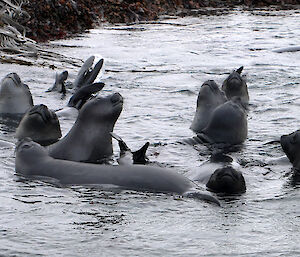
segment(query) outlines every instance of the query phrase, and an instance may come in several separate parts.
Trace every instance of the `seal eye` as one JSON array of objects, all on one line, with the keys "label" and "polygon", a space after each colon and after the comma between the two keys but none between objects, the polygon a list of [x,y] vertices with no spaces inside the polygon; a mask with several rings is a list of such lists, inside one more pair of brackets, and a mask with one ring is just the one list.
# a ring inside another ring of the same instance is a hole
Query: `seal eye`
[{"label": "seal eye", "polygon": [[23,144],[22,148],[25,149],[27,149],[31,147],[32,145],[27,143],[25,144]]}]

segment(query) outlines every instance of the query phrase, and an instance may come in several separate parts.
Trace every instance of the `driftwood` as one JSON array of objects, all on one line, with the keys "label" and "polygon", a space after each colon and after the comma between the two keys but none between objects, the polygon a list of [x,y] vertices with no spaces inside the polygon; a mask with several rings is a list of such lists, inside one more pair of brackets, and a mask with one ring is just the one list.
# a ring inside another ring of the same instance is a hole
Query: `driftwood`
[{"label": "driftwood", "polygon": [[68,66],[76,66],[80,67],[82,63],[80,59],[69,58],[63,55],[51,51],[47,51],[40,45],[33,40],[26,37],[26,28],[21,24],[23,24],[30,19],[30,15],[21,9],[23,3],[25,3],[25,0],[0,0],[0,62],[5,63],[16,63],[24,65],[49,66],[53,68],[61,66],[65,67]]}]

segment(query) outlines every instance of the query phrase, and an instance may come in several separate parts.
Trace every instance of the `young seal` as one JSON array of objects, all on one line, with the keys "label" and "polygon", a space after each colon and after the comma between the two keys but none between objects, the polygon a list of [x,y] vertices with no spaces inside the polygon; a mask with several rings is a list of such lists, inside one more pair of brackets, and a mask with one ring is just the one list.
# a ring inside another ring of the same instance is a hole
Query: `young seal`
[{"label": "young seal", "polygon": [[56,142],[60,139],[62,135],[61,133],[60,124],[56,114],[52,111],[47,108],[47,106],[40,104],[41,105],[36,105],[32,107],[29,111],[27,111],[20,122],[18,127],[16,131],[16,139],[20,140],[26,137],[30,137],[36,142],[44,146],[52,144]]},{"label": "young seal", "polygon": [[33,101],[31,93],[28,86],[23,83],[20,78],[16,73],[9,73],[1,80],[0,85],[0,114],[11,114],[22,115],[29,109],[33,106]]},{"label": "young seal", "polygon": [[234,97],[240,97],[242,102],[245,104],[249,104],[249,98],[247,86],[246,81],[242,78],[241,73],[243,69],[242,65],[240,68],[235,71],[235,70],[226,78],[222,85],[222,89],[225,93],[226,97],[230,100]]},{"label": "young seal", "polygon": [[201,132],[208,124],[211,118],[211,114],[216,108],[217,107],[222,104],[226,101],[226,99],[224,95],[221,91],[216,83],[212,80],[207,80],[209,81],[204,82],[201,87],[198,95],[197,102],[196,112],[191,126],[190,128],[195,132]]},{"label": "young seal", "polygon": [[50,157],[45,149],[30,139],[26,138],[19,142],[16,148],[15,168],[18,173],[28,176],[44,176],[56,179],[62,184],[81,184],[85,185],[90,184],[106,184],[115,185],[126,189],[130,189],[140,191],[165,192],[181,194],[182,195],[212,202],[220,205],[219,201],[214,197],[209,194],[197,190],[197,185],[182,175],[172,170],[149,166],[141,165],[122,166],[102,165],[86,163],[82,163],[64,160],[60,160]]},{"label": "young seal", "polygon": [[49,147],[49,152],[51,156],[57,159],[61,159],[85,162],[94,162],[96,163],[111,156],[113,152],[110,132],[112,132],[115,124],[122,110],[123,104],[123,99],[119,92],[106,97],[97,97],[85,103],[79,112],[76,122],[66,136],[56,143],[50,146]]},{"label": "young seal", "polygon": [[199,138],[204,142],[212,144],[216,143],[220,143],[232,145],[241,144],[246,140],[248,131],[247,126],[247,115],[245,107],[239,98],[235,97],[230,101],[226,102],[218,107],[213,111],[211,119],[206,128],[201,131],[201,133],[198,133],[197,136]]}]

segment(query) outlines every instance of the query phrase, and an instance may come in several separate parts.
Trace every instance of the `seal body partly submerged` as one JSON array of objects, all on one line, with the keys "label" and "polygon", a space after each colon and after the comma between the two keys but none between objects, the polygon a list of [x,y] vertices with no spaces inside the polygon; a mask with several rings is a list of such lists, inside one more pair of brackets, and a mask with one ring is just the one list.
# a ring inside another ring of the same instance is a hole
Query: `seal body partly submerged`
[{"label": "seal body partly submerged", "polygon": [[233,163],[233,159],[229,156],[219,153],[212,156],[211,160],[198,167],[192,171],[188,173],[188,177],[193,180],[201,183],[206,185],[208,189],[214,192],[219,193],[233,194],[242,193],[246,191],[246,184],[243,175],[239,170],[239,165]]},{"label": "seal body partly submerged", "polygon": [[201,87],[198,95],[197,102],[196,112],[191,126],[190,128],[195,132],[201,132],[208,124],[211,118],[211,116],[213,112],[219,105],[223,104],[226,100],[225,96],[224,95],[221,91],[216,83],[212,80],[207,80],[209,81],[204,82]]},{"label": "seal body partly submerged", "polygon": [[65,160],[61,160],[55,159],[49,156],[45,148],[34,142],[31,139],[27,138],[18,143],[16,150],[15,168],[17,172],[24,175],[37,176],[44,176],[56,179],[63,184],[107,184],[119,186],[128,189],[157,192],[171,192],[189,196],[194,195],[198,192],[198,198],[214,202],[219,204],[218,200],[212,196],[208,194],[201,193],[195,189],[195,184],[184,176],[176,172],[166,169],[156,167],[141,165],[121,166],[103,165],[86,163],[82,163]]},{"label": "seal body partly submerged", "polygon": [[57,159],[61,159],[85,162],[98,162],[111,156],[113,152],[112,145],[112,141],[110,132],[112,132],[115,124],[122,110],[123,104],[123,97],[118,93],[105,97],[99,97],[89,101],[80,109],[76,122],[66,136],[56,143],[50,146],[49,147],[49,155]]},{"label": "seal body partly submerged", "polygon": [[248,131],[247,122],[247,114],[245,109],[239,98],[234,98],[233,100],[225,102],[225,103],[217,107],[212,114],[211,119],[206,128],[202,130],[202,132],[197,134],[204,142],[211,143],[222,143],[231,145],[240,144],[246,140]]}]

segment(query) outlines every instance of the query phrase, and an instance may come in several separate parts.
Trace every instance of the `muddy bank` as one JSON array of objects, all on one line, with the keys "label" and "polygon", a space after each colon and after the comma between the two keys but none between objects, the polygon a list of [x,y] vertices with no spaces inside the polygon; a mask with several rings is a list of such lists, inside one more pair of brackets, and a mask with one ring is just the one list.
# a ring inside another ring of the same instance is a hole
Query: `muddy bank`
[{"label": "muddy bank", "polygon": [[299,8],[295,5],[300,5],[300,0],[277,0],[273,1],[267,0],[238,0],[234,1],[222,0],[206,0],[202,1],[198,0],[141,0],[136,1],[128,0],[32,0],[21,6],[30,14],[31,19],[24,24],[28,30],[27,36],[37,41],[47,41],[47,40],[64,38],[74,34],[82,32],[93,27],[100,22],[119,23],[128,23],[142,21],[156,20],[161,15],[166,14],[189,15],[191,10],[197,9],[202,10],[201,14],[207,14],[206,7],[220,8],[218,14],[222,14],[222,9],[226,12],[232,8],[240,6],[244,8],[251,8],[275,5],[279,8]]}]

